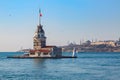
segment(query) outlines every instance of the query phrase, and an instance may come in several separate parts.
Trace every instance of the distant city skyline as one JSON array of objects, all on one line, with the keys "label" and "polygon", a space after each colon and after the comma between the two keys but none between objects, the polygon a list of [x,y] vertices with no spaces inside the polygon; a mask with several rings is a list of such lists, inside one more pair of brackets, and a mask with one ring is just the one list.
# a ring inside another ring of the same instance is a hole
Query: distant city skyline
[{"label": "distant city skyline", "polygon": [[39,20],[38,21],[39,12],[39,8],[41,8],[42,16],[42,21],[43,29],[45,30],[45,34],[47,38],[47,44],[50,45],[56,45],[60,46],[63,45],[67,45],[67,42],[76,42],[78,45],[80,42],[80,40],[85,40],[83,41],[96,39],[99,40],[118,40],[120,36],[120,0],[51,0],[1,0],[0,2],[0,51],[16,51],[20,49],[21,47],[24,48],[33,48],[33,36],[37,27]]}]

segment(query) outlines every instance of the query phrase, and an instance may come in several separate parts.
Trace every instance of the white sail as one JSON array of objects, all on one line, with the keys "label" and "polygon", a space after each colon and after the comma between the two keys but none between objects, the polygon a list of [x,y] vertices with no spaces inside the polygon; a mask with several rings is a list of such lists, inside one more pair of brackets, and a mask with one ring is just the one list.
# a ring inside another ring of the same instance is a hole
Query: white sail
[{"label": "white sail", "polygon": [[72,56],[74,57],[76,53],[76,49],[74,48],[73,47],[73,52]]}]

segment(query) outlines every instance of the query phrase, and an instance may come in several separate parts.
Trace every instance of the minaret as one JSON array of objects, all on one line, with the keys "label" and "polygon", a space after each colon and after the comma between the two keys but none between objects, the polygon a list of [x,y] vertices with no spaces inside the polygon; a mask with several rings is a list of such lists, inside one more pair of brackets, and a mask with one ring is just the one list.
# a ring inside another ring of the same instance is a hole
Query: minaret
[{"label": "minaret", "polygon": [[42,27],[43,27],[41,24],[41,19],[42,15],[40,9],[39,11],[39,26],[38,24],[37,29],[33,38],[33,45],[34,43],[33,48],[36,50],[38,50],[45,47],[46,45],[46,40],[45,33]]}]

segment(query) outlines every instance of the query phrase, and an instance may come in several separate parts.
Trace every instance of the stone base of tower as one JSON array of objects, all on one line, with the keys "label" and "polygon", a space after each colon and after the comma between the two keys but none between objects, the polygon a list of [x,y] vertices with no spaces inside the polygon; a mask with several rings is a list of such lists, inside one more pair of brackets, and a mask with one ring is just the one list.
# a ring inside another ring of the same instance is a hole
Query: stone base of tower
[{"label": "stone base of tower", "polygon": [[62,49],[55,46],[44,46],[46,47],[35,50],[30,50],[29,55],[31,57],[51,57],[62,56]]},{"label": "stone base of tower", "polygon": [[66,58],[77,58],[77,56],[63,56],[62,53],[62,49],[55,46],[46,46],[46,47],[38,49],[39,50],[30,50],[28,54],[26,54],[19,56],[9,56],[6,58],[14,58],[27,59],[53,59]]},{"label": "stone base of tower", "polygon": [[35,57],[23,56],[9,56],[6,58],[11,58],[24,59],[55,59],[68,58],[77,58],[77,56],[64,56],[52,57]]}]

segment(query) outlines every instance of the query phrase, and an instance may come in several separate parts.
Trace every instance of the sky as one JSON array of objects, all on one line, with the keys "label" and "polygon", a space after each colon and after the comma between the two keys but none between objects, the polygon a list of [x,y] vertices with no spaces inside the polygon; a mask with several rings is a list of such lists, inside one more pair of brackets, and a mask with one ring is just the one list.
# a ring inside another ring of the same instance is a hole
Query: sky
[{"label": "sky", "polygon": [[43,15],[41,19],[42,20],[42,24],[45,31],[45,34],[47,38],[47,45],[55,45],[59,46],[66,45],[71,42],[75,42],[76,44],[80,44],[80,40],[82,41],[91,40],[95,41],[96,40],[117,40],[120,36],[120,0],[0,0],[0,51],[16,51],[22,48],[33,48],[33,36],[38,24],[39,14],[39,8],[41,8],[42,14]]}]

